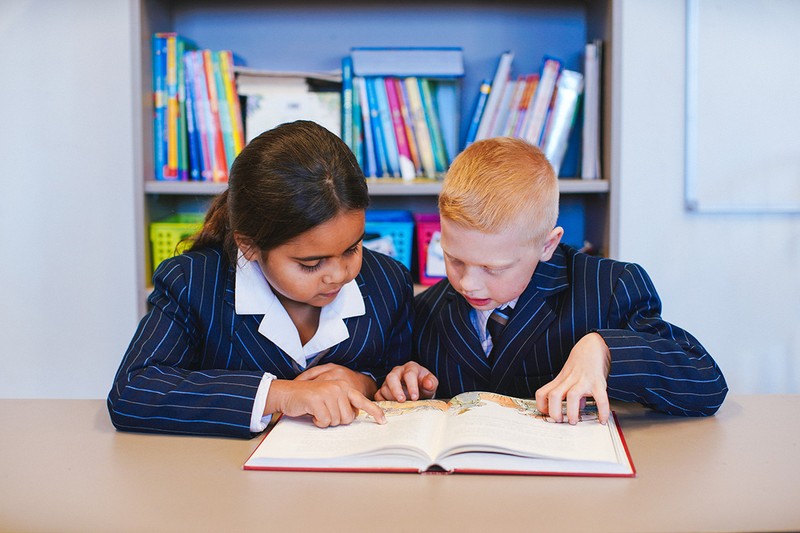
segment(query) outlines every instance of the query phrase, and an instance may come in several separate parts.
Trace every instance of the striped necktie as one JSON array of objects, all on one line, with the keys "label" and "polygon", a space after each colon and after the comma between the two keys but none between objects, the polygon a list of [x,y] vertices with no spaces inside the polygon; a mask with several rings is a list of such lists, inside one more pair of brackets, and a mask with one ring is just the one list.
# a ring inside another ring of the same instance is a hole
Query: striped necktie
[{"label": "striped necktie", "polygon": [[514,309],[507,306],[503,308],[497,308],[492,312],[487,321],[486,328],[492,340],[493,347],[488,357],[488,361],[491,366],[494,363],[498,350],[496,349],[504,329]]}]

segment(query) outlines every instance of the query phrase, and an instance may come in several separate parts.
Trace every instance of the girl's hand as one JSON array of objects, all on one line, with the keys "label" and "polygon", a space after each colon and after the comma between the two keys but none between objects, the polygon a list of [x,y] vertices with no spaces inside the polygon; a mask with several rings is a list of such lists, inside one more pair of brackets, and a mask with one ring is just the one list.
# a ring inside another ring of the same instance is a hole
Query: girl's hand
[{"label": "girl's hand", "polygon": [[564,366],[554,380],[537,390],[535,396],[537,409],[557,422],[563,422],[562,403],[566,399],[566,416],[568,423],[575,425],[579,420],[581,407],[587,397],[593,397],[596,403],[599,421],[605,425],[609,417],[610,410],[607,392],[607,378],[611,363],[610,352],[602,337],[597,333],[592,332],[580,339],[573,348]]},{"label": "girl's hand", "polygon": [[323,381],[338,380],[347,382],[364,396],[368,398],[372,398],[377,390],[377,385],[371,376],[355,371],[341,365],[329,363],[312,367],[308,369],[296,377],[294,381],[314,381],[318,380]]},{"label": "girl's hand", "polygon": [[331,379],[299,380],[275,380],[271,383],[264,414],[279,413],[292,417],[302,416],[307,414],[311,416],[314,424],[319,427],[337,426],[351,423],[361,409],[381,424],[386,422],[383,410],[376,404],[368,399],[347,381]]},{"label": "girl's hand", "polygon": [[375,400],[379,401],[388,400],[403,402],[407,399],[414,400],[432,398],[438,387],[438,379],[429,370],[415,362],[408,362],[391,370],[380,389],[375,394]]}]

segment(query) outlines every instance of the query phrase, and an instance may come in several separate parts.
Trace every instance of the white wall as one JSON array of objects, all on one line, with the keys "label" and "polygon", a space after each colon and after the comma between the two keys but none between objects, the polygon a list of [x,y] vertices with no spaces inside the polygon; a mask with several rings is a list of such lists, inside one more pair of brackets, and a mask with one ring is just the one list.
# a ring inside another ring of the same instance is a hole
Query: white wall
[{"label": "white wall", "polygon": [[[683,0],[636,1],[622,0],[616,4],[614,53],[619,65],[616,96],[619,140],[618,171],[614,177],[619,210],[619,258],[639,262],[649,271],[664,301],[664,317],[696,335],[716,359],[725,374],[732,393],[800,392],[800,215],[716,215],[689,213],[683,208],[685,72],[685,4]],[[798,67],[787,58],[797,56],[789,49],[785,58],[763,58],[775,62],[775,68]],[[746,65],[742,65],[743,82],[747,74]]]},{"label": "white wall", "polygon": [[104,398],[137,321],[134,209],[132,11],[129,1],[53,0],[3,0],[0,4],[0,184],[0,277],[2,300],[0,307],[0,397]]}]

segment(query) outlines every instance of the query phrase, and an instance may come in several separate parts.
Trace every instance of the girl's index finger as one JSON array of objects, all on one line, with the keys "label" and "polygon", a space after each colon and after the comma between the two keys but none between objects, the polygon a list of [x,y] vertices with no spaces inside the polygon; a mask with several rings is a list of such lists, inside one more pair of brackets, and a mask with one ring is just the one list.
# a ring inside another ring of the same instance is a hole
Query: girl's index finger
[{"label": "girl's index finger", "polygon": [[378,424],[386,424],[386,419],[385,414],[382,408],[374,402],[368,399],[360,393],[352,389],[348,394],[348,398],[352,406],[363,411],[374,418]]}]

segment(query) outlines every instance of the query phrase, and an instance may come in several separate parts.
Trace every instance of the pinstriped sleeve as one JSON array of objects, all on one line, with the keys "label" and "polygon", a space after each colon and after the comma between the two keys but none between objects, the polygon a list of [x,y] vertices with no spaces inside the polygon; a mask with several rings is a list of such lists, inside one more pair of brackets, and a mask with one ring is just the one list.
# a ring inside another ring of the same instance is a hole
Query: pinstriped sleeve
[{"label": "pinstriped sleeve", "polygon": [[142,320],[123,358],[108,398],[108,408],[113,424],[120,430],[167,433],[230,436],[248,438],[252,436],[249,429],[253,402],[263,372],[221,369],[199,370],[199,346],[202,342],[196,319],[204,310],[196,309],[192,305],[211,305],[211,298],[192,299],[189,294],[194,289],[210,294],[205,286],[189,287],[186,260],[176,258],[162,263],[154,274],[154,290],[150,298],[152,309]]},{"label": "pinstriped sleeve", "polygon": [[661,302],[647,273],[637,264],[625,264],[622,274],[614,281],[610,282],[612,294],[607,320],[607,327],[597,330],[610,349],[612,362],[608,380],[609,397],[636,402],[666,413],[688,416],[705,416],[714,414],[723,402],[728,389],[724,378],[718,366],[699,341],[687,332],[661,319]]}]

